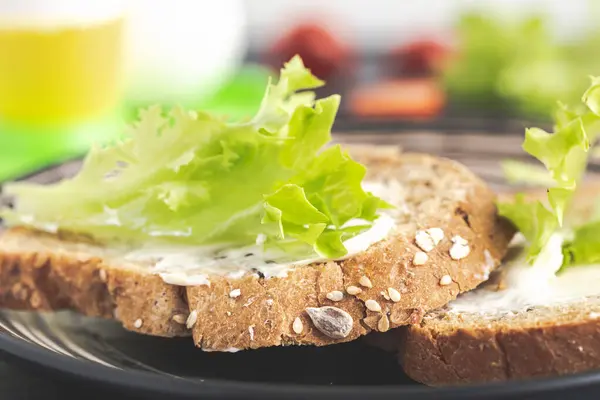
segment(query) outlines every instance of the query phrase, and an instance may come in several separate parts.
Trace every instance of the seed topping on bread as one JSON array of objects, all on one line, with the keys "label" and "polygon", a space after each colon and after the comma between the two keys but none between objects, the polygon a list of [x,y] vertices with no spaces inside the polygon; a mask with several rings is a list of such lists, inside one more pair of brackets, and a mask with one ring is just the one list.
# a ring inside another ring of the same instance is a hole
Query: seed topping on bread
[{"label": "seed topping on bread", "polygon": [[99,277],[102,282],[107,282],[107,274],[105,270],[104,269],[100,269],[98,273]]},{"label": "seed topping on bread", "polygon": [[434,228],[430,228],[425,231],[429,234],[432,239],[435,246],[436,246],[443,240],[445,236],[444,232],[441,228],[437,227],[432,227]]},{"label": "seed topping on bread", "polygon": [[315,326],[318,330],[327,336],[334,339],[341,339],[347,337],[351,332],[353,324],[353,318],[347,312],[336,307],[329,306],[319,307],[320,308],[312,307],[306,308],[307,313]]},{"label": "seed topping on bread", "polygon": [[303,332],[304,328],[302,321],[299,317],[298,318],[297,316],[293,322],[292,327],[293,331],[297,334],[301,334]]},{"label": "seed topping on bread", "polygon": [[326,297],[330,300],[336,302],[341,301],[343,298],[343,293],[340,291],[339,291],[335,290],[337,291],[332,291],[328,293],[327,293]]},{"label": "seed topping on bread", "polygon": [[382,310],[380,305],[376,300],[370,299],[365,301],[365,305],[368,310],[375,312],[379,312]]},{"label": "seed topping on bread", "polygon": [[346,292],[350,295],[357,295],[361,293],[362,291],[362,289],[356,286],[351,286],[353,285],[346,287]]},{"label": "seed topping on bread", "polygon": [[188,329],[192,329],[196,323],[197,322],[198,314],[196,310],[193,310],[189,315],[186,322],[186,326]]},{"label": "seed topping on bread", "polygon": [[384,332],[388,331],[390,327],[390,323],[387,315],[385,314],[384,314],[379,321],[377,327],[379,332]]},{"label": "seed topping on bread", "polygon": [[173,321],[181,325],[185,324],[188,316],[184,314],[175,314],[172,318]]},{"label": "seed topping on bread", "polygon": [[467,241],[463,238],[459,236],[455,236],[451,239],[453,243],[449,251],[450,256],[454,260],[459,260],[464,258],[468,256],[470,252],[470,248]]},{"label": "seed topping on bread", "polygon": [[429,252],[433,250],[434,249],[436,245],[433,238],[432,238],[430,234],[425,231],[418,231],[415,236],[415,242],[418,247],[425,252]]},{"label": "seed topping on bread", "polygon": [[359,284],[364,287],[368,288],[372,288],[373,286],[371,280],[366,276],[362,276],[359,280]]},{"label": "seed topping on bread", "polygon": [[416,266],[421,266],[425,264],[428,260],[428,256],[425,252],[421,251],[416,252],[413,259],[413,264]]},{"label": "seed topping on bread", "polygon": [[391,301],[395,302],[395,303],[400,301],[401,297],[401,295],[399,291],[395,289],[390,287],[389,289],[388,287],[388,294]]},{"label": "seed topping on bread", "polygon": [[446,275],[442,276],[439,282],[440,286],[447,286],[451,284],[452,282],[452,278],[449,276],[451,275]]}]

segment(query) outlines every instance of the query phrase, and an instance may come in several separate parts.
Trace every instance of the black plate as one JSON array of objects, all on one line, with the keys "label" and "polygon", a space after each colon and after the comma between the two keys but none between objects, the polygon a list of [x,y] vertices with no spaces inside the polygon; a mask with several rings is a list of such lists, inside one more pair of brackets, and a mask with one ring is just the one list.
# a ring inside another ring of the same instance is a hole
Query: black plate
[{"label": "black plate", "polygon": [[[394,356],[369,346],[362,340],[350,343],[320,348],[308,347],[269,348],[232,354],[222,353],[206,353],[193,347],[190,339],[166,339],[144,336],[126,331],[114,322],[84,317],[68,312],[47,314],[1,311],[0,316],[0,351],[48,370],[140,394],[195,398],[253,398],[272,399],[295,398],[360,399],[466,399],[518,397],[552,399],[569,395],[578,398],[597,398],[600,393],[600,373],[595,372],[560,378],[473,386],[460,388],[429,388],[412,381],[404,375]],[[438,154],[455,159],[469,166],[499,191],[506,187],[499,166],[499,161],[508,157],[526,158],[520,150],[522,128],[509,133],[491,135],[474,132],[442,133],[435,131],[405,131],[399,135],[362,131],[336,136],[336,140],[344,142],[366,142],[401,146],[406,150]],[[26,178],[33,181],[50,182],[77,171],[78,161],[47,169]],[[596,165],[591,165],[593,171],[599,170]]]}]

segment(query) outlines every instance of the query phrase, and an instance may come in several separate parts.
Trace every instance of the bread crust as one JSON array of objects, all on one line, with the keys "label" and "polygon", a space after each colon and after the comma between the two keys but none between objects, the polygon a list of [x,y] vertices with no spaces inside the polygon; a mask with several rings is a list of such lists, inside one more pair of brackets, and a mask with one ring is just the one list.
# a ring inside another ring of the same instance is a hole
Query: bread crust
[{"label": "bread crust", "polygon": [[[358,157],[369,166],[369,178],[398,178],[408,189],[404,196],[411,209],[395,235],[372,246],[366,252],[342,261],[311,265],[291,270],[286,278],[263,279],[251,274],[236,280],[210,275],[211,286],[181,287],[166,284],[142,266],[124,262],[104,248],[77,240],[16,227],[9,230],[0,237],[0,306],[13,309],[48,310],[71,309],[87,315],[118,319],[126,329],[145,334],[168,337],[192,335],[195,345],[206,350],[227,351],[283,345],[325,345],[353,340],[369,332],[419,323],[427,311],[441,307],[462,292],[476,288],[499,263],[514,232],[512,225],[497,216],[494,193],[475,175],[465,167],[453,161],[422,154],[403,154],[391,159],[389,151],[378,157],[375,151]],[[345,338],[332,338],[317,329],[305,311],[307,307],[333,306],[345,311],[352,317],[352,328]],[[434,227],[442,228],[446,237],[430,252],[427,265],[413,266],[412,259],[419,249],[415,243],[415,231]],[[466,239],[470,247],[470,255],[457,261],[450,257],[451,238],[456,235]],[[332,291],[342,291],[344,295],[342,301],[332,301],[326,295]],[[386,294],[389,287],[395,289],[402,295],[396,303]],[[364,305],[367,300],[375,300],[382,311],[371,311]],[[345,290],[350,285],[362,288],[362,293],[350,295]],[[362,286],[359,282],[363,276],[368,277],[373,287]],[[440,281],[446,274],[452,279],[448,285],[440,285]],[[233,289],[239,289],[241,295],[234,297],[229,295]],[[303,323],[293,326],[297,318]],[[185,319],[192,329],[186,329]]]},{"label": "bread crust", "polygon": [[[591,298],[568,304],[532,308],[516,315],[507,314],[494,317],[471,313],[451,314],[444,309],[434,311],[424,317],[422,323],[391,333],[378,341],[389,350],[396,346],[399,360],[405,371],[411,378],[431,386],[457,385],[512,380],[517,380],[571,374],[600,368],[600,298]],[[570,217],[579,221],[588,220],[594,209],[596,196],[600,191],[600,181],[592,181],[585,184],[575,198]],[[533,191],[527,194],[533,198],[543,197],[546,193]],[[495,284],[490,280],[489,285]]]},{"label": "bread crust", "polygon": [[[553,308],[545,310],[549,317],[531,315],[527,320],[505,320],[484,326],[473,327],[466,323],[459,323],[452,329],[435,329],[431,326],[412,326],[406,331],[397,333],[400,345],[399,360],[408,376],[420,382],[433,386],[455,385],[546,377],[571,374],[600,368],[600,314],[590,310],[590,304],[571,305],[569,309]],[[600,310],[596,299],[595,310]],[[560,312],[561,320],[555,319]]]}]

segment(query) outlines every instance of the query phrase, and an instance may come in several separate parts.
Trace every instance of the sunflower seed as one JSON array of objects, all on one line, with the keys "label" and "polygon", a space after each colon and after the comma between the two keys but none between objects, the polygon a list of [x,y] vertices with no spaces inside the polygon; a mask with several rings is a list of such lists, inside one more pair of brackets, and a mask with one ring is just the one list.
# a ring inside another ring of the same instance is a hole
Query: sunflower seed
[{"label": "sunflower seed", "polygon": [[313,307],[305,308],[312,322],[318,330],[327,336],[333,339],[341,339],[347,337],[351,332],[353,325],[353,319],[347,312],[336,307],[326,306],[317,308]]}]

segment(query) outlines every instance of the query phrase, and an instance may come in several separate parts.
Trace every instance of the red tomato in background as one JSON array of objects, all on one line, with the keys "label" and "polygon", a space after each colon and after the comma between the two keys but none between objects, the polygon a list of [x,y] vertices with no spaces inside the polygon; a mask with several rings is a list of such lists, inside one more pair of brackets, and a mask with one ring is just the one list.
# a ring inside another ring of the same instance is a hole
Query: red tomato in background
[{"label": "red tomato in background", "polygon": [[429,75],[439,73],[443,68],[451,53],[450,47],[433,40],[425,39],[412,42],[391,51],[389,55],[389,60],[391,67],[395,74],[410,75]]},{"label": "red tomato in background", "polygon": [[305,64],[318,78],[326,80],[346,67],[351,53],[350,48],[340,40],[333,35],[332,32],[321,25],[312,23],[303,23],[296,26],[286,33],[271,46],[268,52],[266,61],[274,68],[279,69],[283,64],[297,54],[301,56]]}]

